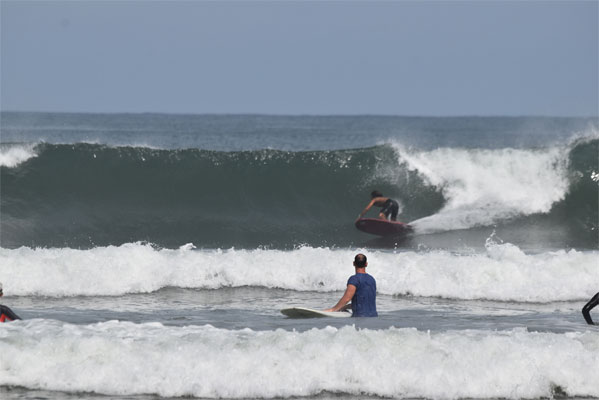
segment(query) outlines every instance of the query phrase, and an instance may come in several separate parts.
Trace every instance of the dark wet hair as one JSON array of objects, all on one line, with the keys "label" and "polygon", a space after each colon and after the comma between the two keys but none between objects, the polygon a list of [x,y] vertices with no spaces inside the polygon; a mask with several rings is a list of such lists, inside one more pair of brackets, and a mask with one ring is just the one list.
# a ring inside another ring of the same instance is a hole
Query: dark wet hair
[{"label": "dark wet hair", "polygon": [[366,267],[367,259],[367,257],[363,254],[360,253],[355,256],[354,262],[354,266],[357,267],[361,268]]},{"label": "dark wet hair", "polygon": [[376,190],[375,190],[371,192],[371,197],[374,198],[379,197],[383,197],[383,195],[380,191]]}]

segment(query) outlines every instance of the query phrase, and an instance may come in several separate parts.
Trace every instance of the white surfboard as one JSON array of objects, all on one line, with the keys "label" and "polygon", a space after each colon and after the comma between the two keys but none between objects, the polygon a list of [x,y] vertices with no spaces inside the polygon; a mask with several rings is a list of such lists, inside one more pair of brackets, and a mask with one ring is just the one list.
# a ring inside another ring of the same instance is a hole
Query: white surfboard
[{"label": "white surfboard", "polygon": [[325,317],[344,318],[351,317],[353,313],[346,311],[330,312],[301,307],[295,307],[291,308],[282,309],[280,312],[290,318],[321,318]]}]

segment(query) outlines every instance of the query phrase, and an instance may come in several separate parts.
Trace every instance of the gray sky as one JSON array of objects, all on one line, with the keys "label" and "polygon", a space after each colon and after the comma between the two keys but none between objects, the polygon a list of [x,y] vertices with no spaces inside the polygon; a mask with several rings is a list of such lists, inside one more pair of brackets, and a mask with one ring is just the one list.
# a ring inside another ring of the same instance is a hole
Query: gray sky
[{"label": "gray sky", "polygon": [[463,115],[523,115],[596,116],[599,108],[598,1],[410,2],[317,2],[83,1],[77,2],[1,0],[1,110],[32,111],[308,114]]}]

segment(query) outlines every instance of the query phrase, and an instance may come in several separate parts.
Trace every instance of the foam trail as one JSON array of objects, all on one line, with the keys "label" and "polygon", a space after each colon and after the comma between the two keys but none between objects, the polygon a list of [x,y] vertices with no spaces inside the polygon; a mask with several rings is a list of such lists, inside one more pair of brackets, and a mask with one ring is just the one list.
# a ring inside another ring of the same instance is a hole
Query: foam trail
[{"label": "foam trail", "polygon": [[495,222],[517,216],[548,212],[555,203],[563,199],[568,189],[567,162],[568,152],[560,148],[554,148],[543,151],[511,149],[490,150],[474,149],[469,150],[445,148],[421,152],[409,152],[396,145],[401,160],[407,164],[409,169],[417,171],[428,183],[441,189],[448,202],[437,214],[411,222],[419,233],[427,233],[491,225]]},{"label": "foam trail", "polygon": [[315,395],[324,391],[357,395],[364,394],[397,398],[424,398],[445,399],[468,398],[550,398],[557,386],[571,396],[599,396],[599,386],[596,381],[596,367],[599,363],[599,333],[593,331],[560,334],[527,332],[524,328],[508,331],[462,331],[431,334],[414,329],[360,330],[353,327],[314,329],[305,332],[240,330],[232,331],[206,326],[166,327],[158,323],[140,324],[114,321],[84,326],[45,320],[29,320],[0,326],[0,350],[3,356],[0,362],[0,385],[70,392],[92,392],[113,395],[153,394],[172,397],[193,396],[204,398],[265,398]]},{"label": "foam trail", "polygon": [[212,289],[227,287],[254,286],[295,290],[328,292],[344,290],[348,276],[353,273],[352,260],[357,251],[366,252],[369,258],[369,273],[376,277],[378,293],[390,295],[402,295],[407,294],[458,299],[483,299],[526,302],[576,301],[586,299],[597,291],[596,284],[599,280],[596,251],[565,250],[528,255],[512,244],[497,244],[489,242],[484,253],[458,253],[443,251],[413,252],[394,252],[303,247],[292,251],[272,250],[193,250],[193,245],[187,244],[176,250],[154,248],[150,245],[137,243],[118,246],[100,247],[88,250],[28,248],[10,249],[0,248],[0,279],[4,284],[6,293],[11,295],[62,296],[122,295],[128,293],[146,293],[169,287]]},{"label": "foam trail", "polygon": [[2,144],[0,147],[0,167],[4,167],[13,168],[33,157],[37,157],[37,154],[34,149],[36,145],[34,144]]}]

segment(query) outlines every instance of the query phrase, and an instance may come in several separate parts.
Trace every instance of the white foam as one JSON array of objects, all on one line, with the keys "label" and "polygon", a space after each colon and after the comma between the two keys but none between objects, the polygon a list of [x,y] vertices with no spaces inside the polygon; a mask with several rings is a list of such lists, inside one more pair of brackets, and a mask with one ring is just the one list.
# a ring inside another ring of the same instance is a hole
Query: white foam
[{"label": "white foam", "polygon": [[509,331],[469,331],[430,333],[412,329],[360,330],[353,327],[314,329],[305,332],[283,331],[224,330],[208,326],[167,327],[158,323],[138,324],[114,321],[84,326],[46,320],[29,320],[0,325],[0,385],[70,392],[92,392],[113,395],[154,394],[162,396],[192,396],[204,398],[265,398],[315,395],[324,391],[357,395],[363,394],[399,398],[424,398],[445,399],[468,398],[550,398],[557,386],[571,396],[599,397],[596,372],[599,361],[599,331],[560,334],[552,333],[531,333],[521,329]]},{"label": "white foam", "polygon": [[[88,250],[28,248],[8,249],[0,248],[0,279],[4,284],[6,295],[69,296],[117,295],[152,292],[165,287],[199,288],[208,289],[249,286],[325,292],[344,290],[348,277],[353,273],[352,260],[358,250],[317,248],[305,247],[290,251],[257,249],[253,250],[192,250],[193,244],[187,244],[179,249],[155,249],[151,245],[135,243],[119,246],[101,247]],[[391,295],[406,294],[463,299],[484,299],[527,302],[544,302],[584,300],[596,293],[596,284],[599,280],[598,251],[559,251],[536,254],[526,254],[512,244],[497,244],[490,242],[484,253],[468,253],[462,254],[440,250],[423,252],[410,251],[402,252],[365,251],[369,258],[368,271],[377,279],[378,293]]]},{"label": "white foam", "polygon": [[517,216],[548,212],[554,203],[563,199],[568,189],[567,167],[568,163],[568,152],[563,148],[554,148],[541,150],[500,149],[496,150],[443,148],[430,151],[408,151],[396,145],[401,161],[406,163],[409,169],[417,171],[427,183],[441,189],[447,202],[438,213],[418,220],[411,223],[419,233],[427,233],[491,225],[495,222]]},{"label": "white foam", "polygon": [[33,157],[37,157],[37,153],[34,149],[36,145],[34,144],[2,144],[0,147],[0,167],[4,167],[13,168],[26,161]]}]

